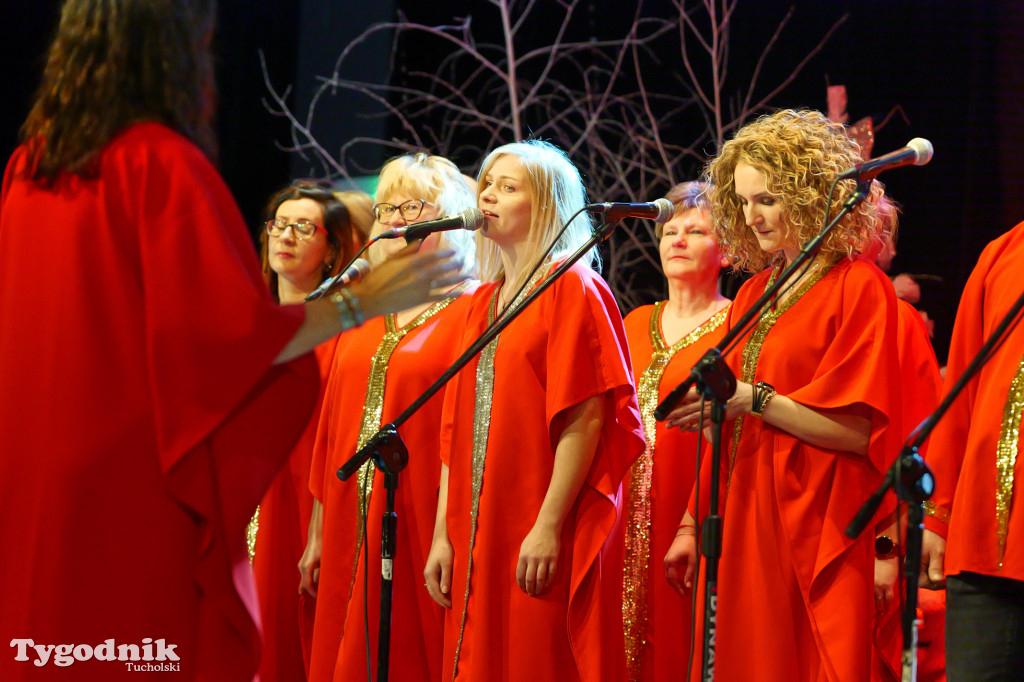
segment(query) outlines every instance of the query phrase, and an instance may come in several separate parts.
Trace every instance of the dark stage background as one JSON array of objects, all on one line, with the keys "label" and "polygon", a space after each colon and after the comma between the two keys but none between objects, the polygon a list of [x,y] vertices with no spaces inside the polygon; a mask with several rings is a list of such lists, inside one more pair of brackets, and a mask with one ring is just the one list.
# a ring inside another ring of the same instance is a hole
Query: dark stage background
[{"label": "dark stage background", "polygon": [[[923,136],[935,143],[935,159],[926,167],[891,171],[882,177],[891,195],[905,206],[894,272],[937,274],[942,282],[923,281],[923,306],[936,321],[936,350],[944,357],[955,307],[964,281],[985,243],[1024,219],[1024,139],[1019,112],[1024,111],[1024,81],[1019,54],[1024,53],[1024,3],[987,1],[868,0],[836,2],[741,0],[732,31],[730,60],[735,70],[749,69],[788,8],[795,5],[795,15],[767,63],[763,83],[777,83],[844,12],[851,15],[787,90],[774,100],[775,106],[826,108],[825,88],[828,83],[848,86],[851,121],[870,114],[878,121],[900,104],[910,124],[897,115],[876,137],[875,155],[903,146],[910,137]],[[308,175],[313,165],[279,150],[278,144],[288,140],[288,122],[270,115],[261,102],[266,93],[258,55],[263,50],[272,82],[279,87],[294,84],[290,102],[303,112],[318,75],[328,73],[343,46],[371,22],[393,19],[397,9],[426,23],[443,23],[471,13],[481,31],[497,30],[497,11],[483,0],[389,1],[318,0],[284,3],[274,0],[220,0],[220,20],[216,42],[218,58],[220,166],[250,225],[257,225],[265,199],[291,177]],[[43,53],[56,22],[57,0],[1,0],[0,57],[4,99],[0,112],[0,153],[10,154],[41,70]],[[330,149],[355,135],[386,135],[387,122],[366,119],[342,98],[319,114],[317,134]],[[619,0],[593,0],[582,7],[576,31],[598,37],[617,37],[633,9]],[[387,41],[382,38],[376,59],[361,59],[353,78],[386,80],[390,57]],[[406,63],[425,57],[406,44],[394,57],[396,83]],[[382,155],[368,151],[358,161],[369,168],[380,163]],[[652,12],[670,12],[668,1],[649,3]],[[663,130],[666,139],[689,137],[684,131]],[[479,160],[457,160],[468,167]],[[591,197],[607,202],[617,197]]]}]

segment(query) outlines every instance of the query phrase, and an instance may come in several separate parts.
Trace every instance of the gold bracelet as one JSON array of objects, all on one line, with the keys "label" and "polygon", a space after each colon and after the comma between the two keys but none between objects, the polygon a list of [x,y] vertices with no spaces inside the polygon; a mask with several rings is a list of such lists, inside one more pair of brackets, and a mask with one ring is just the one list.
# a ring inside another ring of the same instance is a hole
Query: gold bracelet
[{"label": "gold bracelet", "polygon": [[760,418],[762,418],[765,409],[770,401],[777,393],[774,387],[763,381],[758,381],[752,388],[752,400],[751,415]]},{"label": "gold bracelet", "polygon": [[358,301],[344,286],[329,297],[336,309],[343,328],[343,330],[361,326],[364,320]]},{"label": "gold bracelet", "polygon": [[951,515],[950,511],[940,506],[929,500],[923,503],[923,508],[925,515],[932,517],[940,522],[948,525],[951,519]]}]

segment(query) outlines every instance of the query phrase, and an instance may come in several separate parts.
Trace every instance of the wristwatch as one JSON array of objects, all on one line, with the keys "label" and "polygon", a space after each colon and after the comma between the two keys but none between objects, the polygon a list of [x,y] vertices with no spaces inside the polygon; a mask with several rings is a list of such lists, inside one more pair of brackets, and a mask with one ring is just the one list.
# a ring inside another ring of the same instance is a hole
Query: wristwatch
[{"label": "wristwatch", "polygon": [[898,546],[890,536],[882,535],[875,538],[875,552],[876,558],[883,559],[889,558],[898,554]]}]

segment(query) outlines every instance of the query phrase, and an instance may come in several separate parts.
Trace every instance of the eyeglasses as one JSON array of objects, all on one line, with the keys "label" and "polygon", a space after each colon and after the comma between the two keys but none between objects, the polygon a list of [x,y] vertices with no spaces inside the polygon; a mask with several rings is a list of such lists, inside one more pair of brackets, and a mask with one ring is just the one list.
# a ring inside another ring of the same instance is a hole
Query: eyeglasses
[{"label": "eyeglasses", "polygon": [[408,222],[416,220],[420,215],[425,205],[432,203],[419,199],[411,199],[402,203],[397,206],[389,203],[378,203],[373,206],[373,210],[376,220],[381,222],[392,217],[397,209],[404,220]]},{"label": "eyeglasses", "polygon": [[289,223],[283,218],[274,219],[266,221],[265,228],[268,234],[276,237],[282,235],[287,228],[291,228],[296,238],[301,239],[307,239],[313,236],[316,231],[320,230],[326,235],[327,231],[323,228],[311,222],[305,221],[301,221]]}]

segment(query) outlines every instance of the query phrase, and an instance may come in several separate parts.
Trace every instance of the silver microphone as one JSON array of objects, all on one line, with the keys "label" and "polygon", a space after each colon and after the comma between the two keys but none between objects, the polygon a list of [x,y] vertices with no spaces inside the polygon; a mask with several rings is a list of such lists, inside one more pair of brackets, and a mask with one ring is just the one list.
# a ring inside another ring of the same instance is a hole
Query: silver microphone
[{"label": "silver microphone", "polygon": [[602,203],[589,205],[587,209],[592,212],[606,215],[608,221],[615,221],[630,217],[649,219],[657,223],[664,223],[671,219],[675,211],[674,205],[668,200],[664,198],[659,198],[652,202],[638,203]]},{"label": "silver microphone", "polygon": [[853,178],[860,182],[871,180],[885,170],[906,165],[925,165],[930,161],[933,155],[933,147],[930,141],[923,138],[914,138],[904,147],[879,157],[865,161],[843,171],[839,176],[839,180]]},{"label": "silver microphone", "polygon": [[370,262],[362,258],[357,258],[346,270],[331,278],[323,282],[319,287],[306,297],[305,301],[311,301],[322,297],[335,288],[348,285],[359,280],[371,271]]},{"label": "silver microphone", "polygon": [[405,238],[409,241],[424,238],[435,232],[446,231],[458,229],[476,230],[482,226],[484,221],[484,216],[481,210],[475,207],[470,207],[455,215],[417,223],[399,228],[394,228],[381,233],[377,239]]}]

